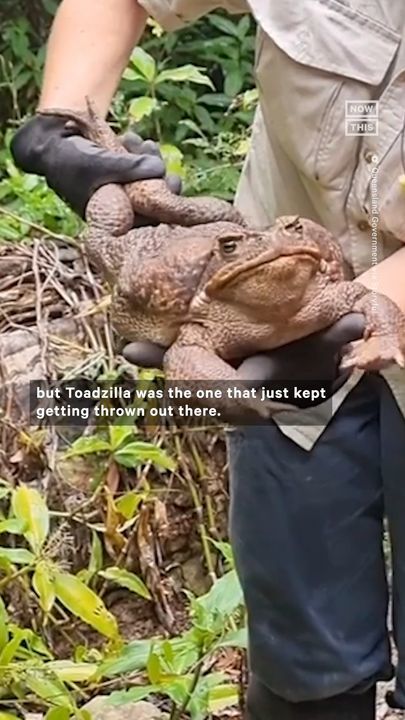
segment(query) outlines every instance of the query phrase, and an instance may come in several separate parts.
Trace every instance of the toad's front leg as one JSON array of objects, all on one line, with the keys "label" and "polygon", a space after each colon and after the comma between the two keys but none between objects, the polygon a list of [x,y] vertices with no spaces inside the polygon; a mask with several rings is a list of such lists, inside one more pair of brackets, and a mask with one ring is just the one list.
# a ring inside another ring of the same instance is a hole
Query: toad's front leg
[{"label": "toad's front leg", "polygon": [[[296,408],[290,405],[267,400],[261,400],[261,388],[253,389],[235,369],[220,358],[211,348],[207,348],[194,344],[182,344],[177,342],[173,344],[165,354],[164,363],[165,376],[168,383],[172,383],[191,390],[194,402],[198,405],[216,409],[220,422],[238,422],[249,419],[253,422],[260,418],[269,419],[274,413]],[[197,391],[216,391],[216,397],[211,397],[209,392],[201,399],[196,398]]]},{"label": "toad's front leg", "polygon": [[353,312],[363,313],[366,323],[363,339],[351,344],[343,357],[341,364],[342,369],[356,368],[367,371],[380,371],[394,364],[404,367],[405,361],[404,357],[405,347],[405,316],[394,302],[384,295],[373,291],[369,291],[356,301],[353,307]]}]

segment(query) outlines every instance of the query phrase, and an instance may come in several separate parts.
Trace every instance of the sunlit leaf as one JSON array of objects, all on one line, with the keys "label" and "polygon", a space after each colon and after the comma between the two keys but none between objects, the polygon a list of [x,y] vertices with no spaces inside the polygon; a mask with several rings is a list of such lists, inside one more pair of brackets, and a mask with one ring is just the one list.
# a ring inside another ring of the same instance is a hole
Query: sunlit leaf
[{"label": "sunlit leaf", "polygon": [[131,64],[150,84],[154,80],[156,72],[156,65],[155,61],[151,55],[150,55],[138,45],[133,52],[130,59]]},{"label": "sunlit leaf", "polygon": [[150,443],[138,441],[127,444],[115,451],[114,457],[117,462],[125,467],[132,467],[149,462],[169,470],[174,470],[176,466],[175,461],[168,456],[166,452]]},{"label": "sunlit leaf", "polygon": [[210,712],[215,714],[228,707],[238,703],[239,697],[239,690],[237,685],[227,684],[222,684],[208,690],[208,707]]},{"label": "sunlit leaf", "polygon": [[0,533],[22,534],[26,526],[24,522],[18,519],[14,518],[10,518],[6,520],[0,521]]},{"label": "sunlit leaf", "polygon": [[118,567],[110,567],[104,571],[100,571],[99,575],[118,584],[119,585],[128,589],[146,599],[151,599],[150,592],[142,580],[135,574]]},{"label": "sunlit leaf", "polygon": [[46,670],[31,670],[25,674],[24,679],[25,683],[37,696],[50,703],[68,708],[73,711],[73,705],[68,692],[64,684],[55,677],[50,677]]},{"label": "sunlit leaf", "polygon": [[159,73],[156,79],[156,84],[169,81],[182,83],[187,82],[208,86],[214,89],[212,82],[209,77],[201,72],[200,69],[193,65],[188,64],[181,67],[163,70]]},{"label": "sunlit leaf", "polygon": [[77,682],[79,683],[88,681],[96,675],[98,668],[97,664],[93,663],[86,663],[84,662],[80,663],[67,660],[58,660],[47,663],[46,667],[52,671],[62,682]]},{"label": "sunlit leaf", "polygon": [[70,716],[71,716],[71,712],[70,708],[66,707],[56,707],[49,709],[45,716],[45,720],[69,720]]},{"label": "sunlit leaf", "polygon": [[130,491],[124,495],[116,501],[116,507],[119,512],[126,520],[130,520],[134,517],[139,506],[141,502],[144,498],[145,494],[134,491]]},{"label": "sunlit leaf", "polygon": [[106,608],[102,600],[89,588],[75,576],[67,573],[56,573],[55,578],[55,591],[57,599],[72,613],[107,637],[112,638],[118,637],[118,628],[116,619]]},{"label": "sunlit leaf", "polygon": [[3,558],[14,564],[32,564],[35,560],[35,556],[29,550],[22,548],[8,548],[0,547],[0,558]]},{"label": "sunlit leaf", "polygon": [[84,455],[102,452],[107,452],[111,450],[110,443],[95,435],[88,437],[81,437],[76,440],[65,454],[65,458],[73,457],[79,455]]},{"label": "sunlit leaf", "polygon": [[36,489],[30,488],[26,485],[21,485],[13,492],[12,499],[12,507],[16,518],[25,524],[24,536],[34,552],[39,553],[49,533],[49,512],[45,501]]},{"label": "sunlit leaf", "polygon": [[39,597],[42,610],[46,613],[49,613],[53,606],[55,599],[55,593],[53,569],[44,561],[42,561],[37,564],[32,580],[33,588]]},{"label": "sunlit leaf", "polygon": [[127,644],[123,647],[118,656],[105,660],[100,667],[100,675],[109,677],[139,670],[145,668],[152,646],[152,640],[148,639],[137,640]]},{"label": "sunlit leaf", "polygon": [[149,656],[146,667],[147,671],[148,677],[151,683],[155,685],[159,684],[161,677],[161,665],[160,660],[157,654],[152,651]]},{"label": "sunlit leaf", "polygon": [[92,575],[98,572],[102,568],[103,562],[103,548],[97,532],[93,531],[92,534],[92,539],[91,550],[88,569],[90,574]]},{"label": "sunlit leaf", "polygon": [[112,424],[109,428],[110,446],[112,450],[116,450],[123,442],[133,435],[133,431],[132,427],[126,425]]},{"label": "sunlit leaf", "polygon": [[171,174],[176,174],[182,176],[184,175],[184,170],[182,162],[183,160],[183,154],[180,149],[173,145],[169,144],[161,144],[160,149],[161,153],[164,160],[167,172]]},{"label": "sunlit leaf", "polygon": [[151,98],[146,96],[136,98],[131,101],[129,108],[129,113],[135,121],[139,121],[143,118],[149,116],[152,112],[158,108],[159,103],[155,98]]}]

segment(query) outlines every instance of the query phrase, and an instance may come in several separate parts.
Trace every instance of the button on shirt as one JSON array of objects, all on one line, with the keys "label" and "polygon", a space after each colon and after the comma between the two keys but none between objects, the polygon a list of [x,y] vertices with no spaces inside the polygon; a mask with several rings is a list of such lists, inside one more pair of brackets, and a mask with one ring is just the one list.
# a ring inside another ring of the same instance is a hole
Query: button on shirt
[{"label": "button on shirt", "polygon": [[[255,71],[260,100],[252,130],[251,144],[239,185],[235,202],[251,224],[260,227],[269,225],[280,214],[298,214],[311,218],[328,228],[339,240],[347,263],[357,276],[397,250],[405,243],[405,194],[397,180],[403,172],[405,105],[405,0],[250,0],[139,0],[141,5],[167,30],[177,29],[216,9],[224,9],[231,13],[251,12],[258,25]],[[325,416],[317,425],[309,425],[303,410],[294,427],[278,419],[283,431],[308,450],[321,434],[330,414],[325,407]],[[371,126],[376,132],[367,136],[351,134],[347,124],[352,118],[353,100],[356,111],[378,99],[377,125]],[[405,372],[395,367],[383,372],[405,414]],[[333,398],[333,407],[335,411],[362,374],[354,373],[351,379]],[[370,223],[377,214],[378,246],[373,243]],[[317,414],[322,419],[322,405]]]}]

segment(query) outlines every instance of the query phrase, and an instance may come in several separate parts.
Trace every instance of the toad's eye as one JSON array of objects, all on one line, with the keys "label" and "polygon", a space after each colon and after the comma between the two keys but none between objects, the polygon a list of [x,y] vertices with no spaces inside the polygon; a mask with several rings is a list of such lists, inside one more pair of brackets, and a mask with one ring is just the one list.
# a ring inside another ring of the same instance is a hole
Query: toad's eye
[{"label": "toad's eye", "polygon": [[233,239],[225,239],[220,241],[220,244],[221,250],[224,254],[229,255],[235,252],[235,251],[237,247],[237,241]]}]

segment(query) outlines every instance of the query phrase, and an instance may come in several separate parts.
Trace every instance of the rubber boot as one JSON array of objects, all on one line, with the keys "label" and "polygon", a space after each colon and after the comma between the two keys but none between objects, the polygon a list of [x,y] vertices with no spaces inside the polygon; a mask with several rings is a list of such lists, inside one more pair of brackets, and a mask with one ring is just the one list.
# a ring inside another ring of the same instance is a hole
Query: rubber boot
[{"label": "rubber boot", "polygon": [[298,703],[289,702],[275,695],[269,689],[263,687],[259,692],[255,686],[252,693],[248,692],[247,713],[246,720],[375,720],[376,716],[375,702],[376,698],[376,686],[361,694],[355,694],[347,693],[323,700]]}]

